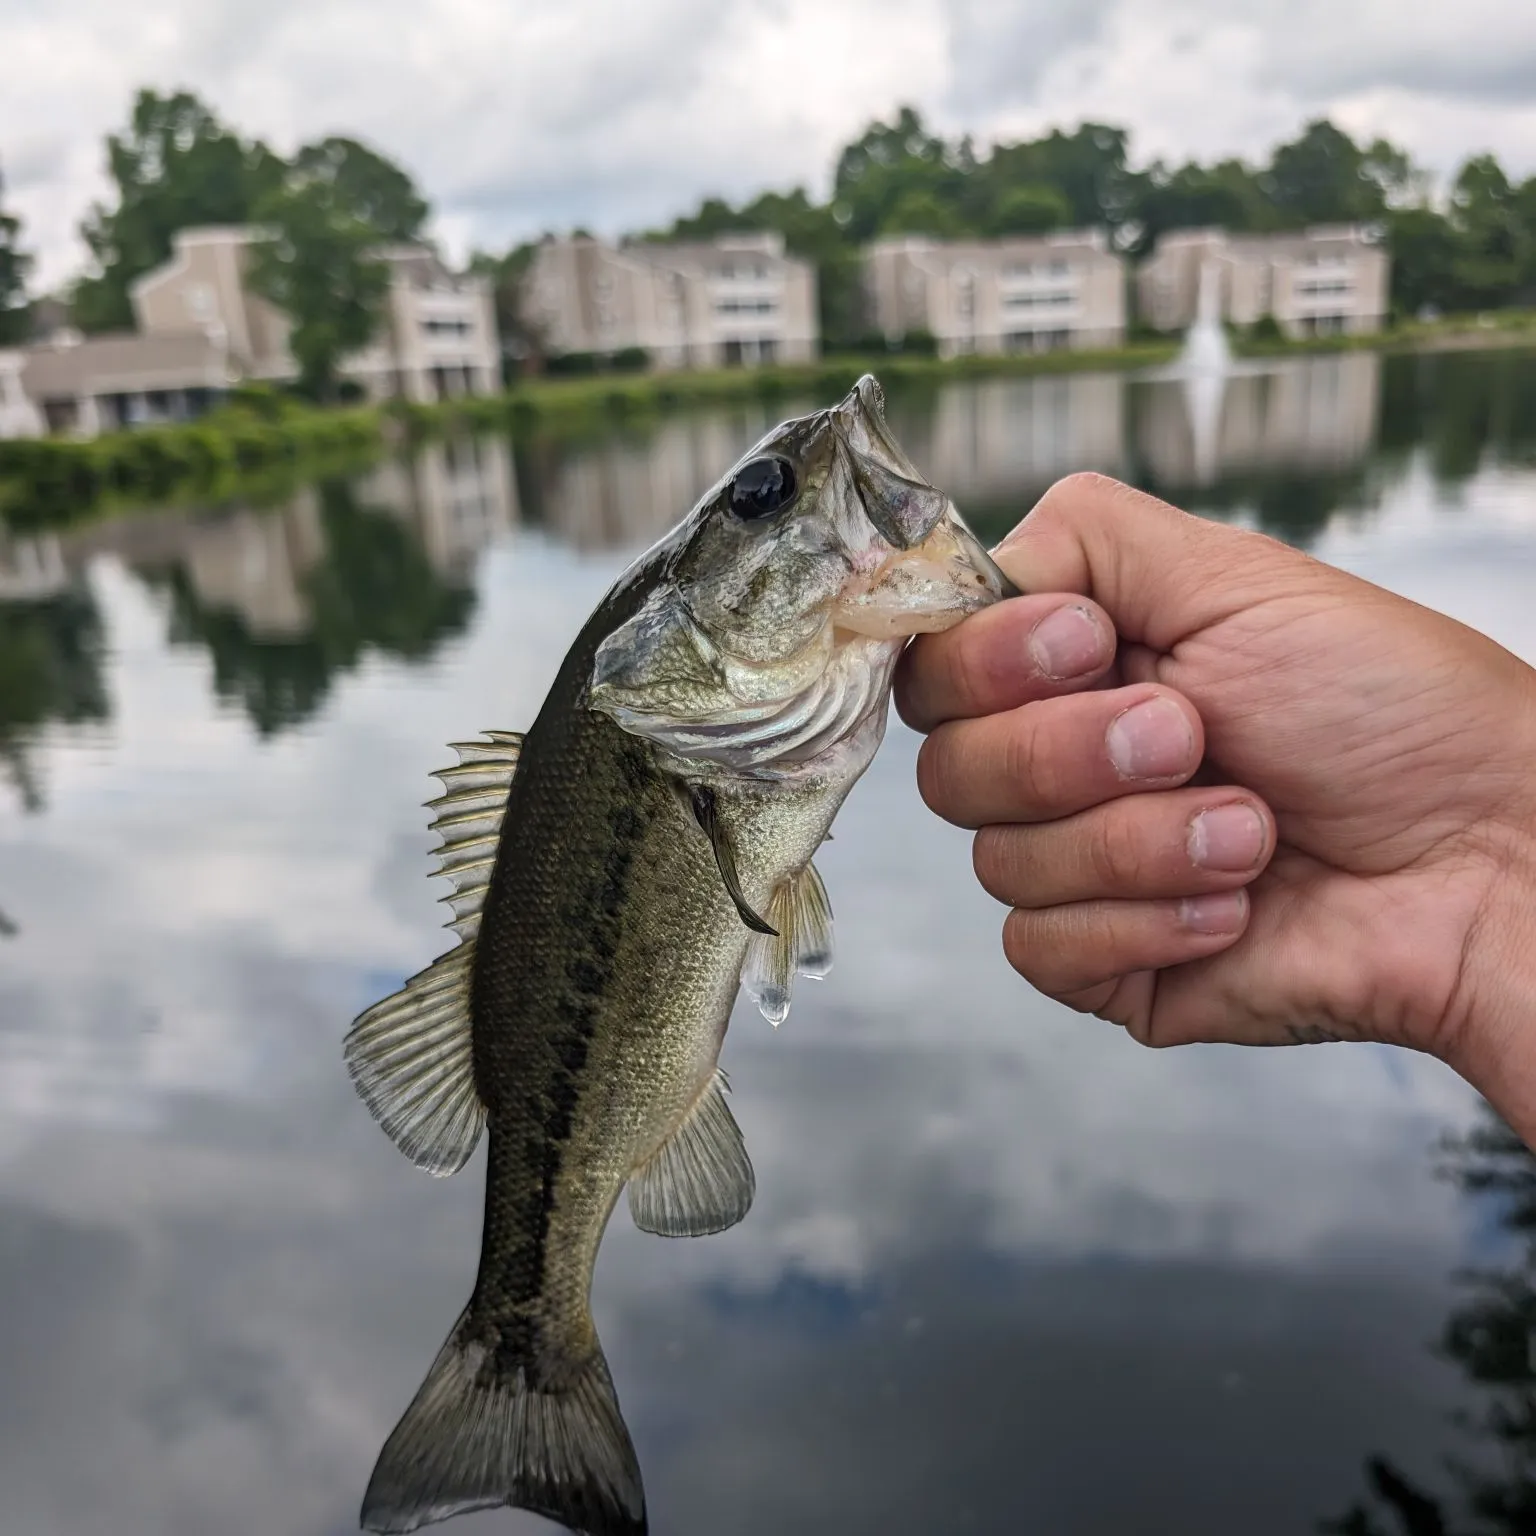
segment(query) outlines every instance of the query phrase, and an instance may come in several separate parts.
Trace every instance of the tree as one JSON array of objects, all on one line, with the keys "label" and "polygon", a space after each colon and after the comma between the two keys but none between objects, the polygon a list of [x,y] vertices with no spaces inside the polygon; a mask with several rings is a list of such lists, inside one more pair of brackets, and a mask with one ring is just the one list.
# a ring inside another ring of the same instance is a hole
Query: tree
[{"label": "tree", "polygon": [[145,89],[137,95],[127,131],[107,138],[107,170],[118,194],[114,208],[96,204],[80,228],[98,270],[78,283],[72,300],[76,323],[90,331],[129,327],[133,320],[130,292],[132,281],[168,260],[177,231],[199,225],[248,223],[256,202],[281,179],[282,163],[263,143],[246,143],[195,96],[182,90],[166,97]]},{"label": "tree", "polygon": [[[30,324],[26,292],[26,282],[31,266],[31,257],[20,248],[20,220],[7,214],[0,202],[0,346],[18,343],[26,339]],[[0,196],[4,196],[4,179],[0,175]]]},{"label": "tree", "polygon": [[1521,224],[1515,190],[1494,155],[1484,154],[1466,162],[1456,178],[1451,197],[1451,219],[1458,235],[1459,249],[1454,268],[1458,296],[1464,305],[1475,307],[1506,302],[1511,292],[1519,286],[1533,234]]},{"label": "tree", "polygon": [[327,184],[337,205],[371,228],[381,242],[408,243],[419,241],[430,209],[407,173],[390,161],[354,139],[333,136],[302,147],[294,157],[291,169],[306,181]]},{"label": "tree", "polygon": [[1071,218],[1072,209],[1067,197],[1058,188],[1041,184],[1026,184],[1010,188],[1001,194],[987,219],[988,233],[999,236],[1040,234],[1064,226]]},{"label": "tree", "polygon": [[[1382,175],[1392,167],[1381,159],[1372,159],[1348,135],[1324,118],[1308,123],[1298,140],[1276,147],[1262,182],[1284,225],[1295,227],[1313,224],[1358,222],[1379,218],[1387,207]],[[1399,153],[1383,145],[1390,155]]]},{"label": "tree", "polygon": [[290,346],[300,368],[300,386],[315,399],[328,400],[335,397],[338,365],[344,356],[365,347],[375,334],[388,281],[387,269],[371,255],[379,242],[376,229],[358,217],[340,195],[334,179],[294,172],[256,207],[256,220],[268,233],[253,246],[248,279],[255,290],[285,312],[292,323]]}]

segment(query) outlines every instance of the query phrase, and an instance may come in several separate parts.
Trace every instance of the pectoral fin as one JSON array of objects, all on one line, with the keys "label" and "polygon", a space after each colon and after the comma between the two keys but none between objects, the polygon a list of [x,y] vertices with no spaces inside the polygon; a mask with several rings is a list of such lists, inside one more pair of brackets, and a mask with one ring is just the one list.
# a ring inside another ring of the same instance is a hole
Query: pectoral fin
[{"label": "pectoral fin", "polygon": [[737,873],[735,855],[728,832],[719,819],[715,792],[707,786],[691,786],[689,790],[690,804],[697,822],[711,843],[719,871],[727,891],[744,923],[758,934],[777,936],[778,931],[756,912],[746,900],[741,890]]},{"label": "pectoral fin", "polygon": [[749,943],[742,970],[741,983],[767,1019],[776,1026],[788,1016],[795,973],[819,979],[830,973],[833,951],[833,918],[825,887],[813,864],[807,864],[800,872],[779,885],[769,903],[769,917],[779,930],[775,936],[755,935]]}]

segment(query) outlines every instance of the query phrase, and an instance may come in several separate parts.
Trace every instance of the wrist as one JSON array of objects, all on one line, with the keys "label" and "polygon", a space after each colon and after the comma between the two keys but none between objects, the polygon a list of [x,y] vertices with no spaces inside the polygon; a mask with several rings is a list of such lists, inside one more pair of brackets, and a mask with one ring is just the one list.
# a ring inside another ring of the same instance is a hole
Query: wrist
[{"label": "wrist", "polygon": [[1528,811],[1505,828],[1497,843],[1488,896],[1467,938],[1457,1004],[1446,1038],[1445,1060],[1480,1092],[1526,1143],[1536,1149],[1536,801],[1534,797]]}]

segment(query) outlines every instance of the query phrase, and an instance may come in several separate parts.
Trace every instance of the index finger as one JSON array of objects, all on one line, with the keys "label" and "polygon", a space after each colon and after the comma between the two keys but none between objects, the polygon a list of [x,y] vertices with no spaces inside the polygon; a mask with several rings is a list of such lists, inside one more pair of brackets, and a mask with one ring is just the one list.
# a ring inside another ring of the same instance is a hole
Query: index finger
[{"label": "index finger", "polygon": [[1114,663],[1116,642],[1114,628],[1103,608],[1084,596],[1059,594],[1037,594],[1005,600],[977,613],[949,631],[921,636],[904,652],[896,678],[895,701],[902,720],[924,733],[949,720],[994,714],[1027,703],[1083,689],[1102,678]]}]

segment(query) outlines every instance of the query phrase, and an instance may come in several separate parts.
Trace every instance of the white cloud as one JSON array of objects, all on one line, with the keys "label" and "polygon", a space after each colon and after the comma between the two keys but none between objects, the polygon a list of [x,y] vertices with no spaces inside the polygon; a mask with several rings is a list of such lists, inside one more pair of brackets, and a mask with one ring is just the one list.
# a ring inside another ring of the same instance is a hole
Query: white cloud
[{"label": "white cloud", "polygon": [[608,232],[665,219],[712,191],[738,197],[766,185],[825,184],[837,149],[873,117],[911,99],[947,130],[989,137],[1093,118],[1130,126],[1138,155],[1259,155],[1312,114],[1329,111],[1358,132],[1392,132],[1440,171],[1489,146],[1524,173],[1536,168],[1536,12],[1514,0],[1432,0],[1414,9],[1381,0],[1346,7],[1320,0],[1268,0],[1239,12],[1218,0],[843,0],[662,0],[646,6],[579,0],[556,7],[511,7],[488,0],[445,0],[428,8],[403,0],[167,0],[148,11],[100,0],[0,0],[0,48],[7,84],[0,96],[0,161],[49,285],[76,269],[83,255],[73,232],[91,199],[104,194],[102,137],[125,121],[135,87],[193,88],[238,126],[286,148],[328,130],[362,134],[410,169],[434,200],[441,230],[457,252],[579,222]]}]

